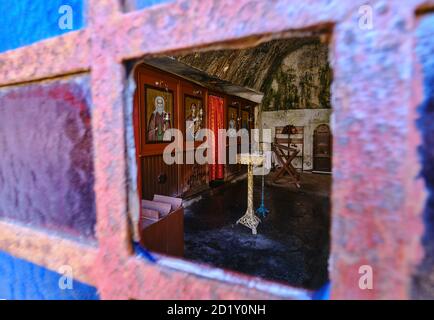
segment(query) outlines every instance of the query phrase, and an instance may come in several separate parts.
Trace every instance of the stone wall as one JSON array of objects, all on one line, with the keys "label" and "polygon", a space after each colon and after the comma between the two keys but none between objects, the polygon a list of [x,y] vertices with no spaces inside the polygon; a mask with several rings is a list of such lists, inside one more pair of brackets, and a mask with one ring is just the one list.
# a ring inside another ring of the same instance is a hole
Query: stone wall
[{"label": "stone wall", "polygon": [[262,111],[269,111],[295,109],[312,109],[331,108],[330,98],[331,70],[328,64],[328,54],[327,45],[315,42],[314,43],[303,46],[285,56],[275,68],[274,70],[270,70],[267,79],[262,86],[262,92],[264,92],[264,98],[262,102]]},{"label": "stone wall", "polygon": [[[331,109],[301,109],[299,110],[284,110],[268,112],[263,112],[261,116],[262,118],[262,124],[263,128],[272,128],[272,136],[274,136],[274,128],[277,126],[284,126],[290,124],[297,126],[304,126],[304,157],[303,170],[313,170],[313,137],[314,131],[319,125],[324,124],[329,125],[332,111]],[[301,158],[293,159],[293,165],[297,168],[301,167],[300,163]]]},{"label": "stone wall", "polygon": [[[322,124],[329,125],[331,116],[330,89],[332,77],[331,70],[328,64],[328,53],[327,46],[318,42],[314,42],[302,46],[285,56],[275,70],[268,75],[268,80],[263,84],[264,98],[260,107],[258,127],[271,128],[274,137],[275,127],[280,126],[292,125],[304,127],[304,149],[303,170],[313,170],[313,134],[316,127]],[[296,158],[293,162],[296,168],[301,168],[301,158]]]},{"label": "stone wall", "polygon": [[281,70],[281,66],[284,59],[294,52],[306,45],[317,46],[327,46],[321,45],[319,37],[306,37],[304,38],[292,38],[270,41],[254,47],[246,49],[234,50],[221,50],[195,53],[176,57],[179,61],[199,69],[211,75],[238,85],[251,88],[261,92],[266,92],[274,77],[277,70]]},{"label": "stone wall", "polygon": [[330,89],[332,78],[332,72],[328,63],[328,49],[326,44],[321,43],[319,38],[315,37],[295,38],[271,41],[250,49],[238,50],[223,50],[192,54],[177,57],[178,60],[208,73],[221,79],[243,86],[251,88],[264,93],[261,110],[268,111],[295,109],[312,109],[331,108],[330,97]]}]

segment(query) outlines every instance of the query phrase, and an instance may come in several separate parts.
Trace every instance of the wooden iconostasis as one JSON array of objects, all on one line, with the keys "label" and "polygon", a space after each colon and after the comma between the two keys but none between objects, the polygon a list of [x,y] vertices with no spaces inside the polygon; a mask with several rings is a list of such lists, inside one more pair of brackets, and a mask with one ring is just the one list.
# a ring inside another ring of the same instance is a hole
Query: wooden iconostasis
[{"label": "wooden iconostasis", "polygon": [[[218,92],[210,91],[206,88],[167,72],[142,64],[136,68],[136,78],[137,88],[134,99],[134,113],[135,137],[137,149],[138,176],[139,190],[143,199],[152,199],[154,194],[158,194],[185,198],[200,192],[208,188],[210,180],[215,179],[230,180],[242,171],[238,164],[218,166],[193,164],[186,164],[186,157],[194,157],[194,153],[203,142],[193,140],[200,128],[232,128],[237,130],[241,128],[252,129],[254,124],[253,118],[255,104],[250,101]],[[164,138],[164,131],[170,128],[176,128],[181,130],[183,134],[183,150],[182,154],[183,164],[167,165],[163,159],[164,148],[171,142]],[[229,160],[229,151],[226,158]],[[190,142],[187,147],[186,141]]]}]

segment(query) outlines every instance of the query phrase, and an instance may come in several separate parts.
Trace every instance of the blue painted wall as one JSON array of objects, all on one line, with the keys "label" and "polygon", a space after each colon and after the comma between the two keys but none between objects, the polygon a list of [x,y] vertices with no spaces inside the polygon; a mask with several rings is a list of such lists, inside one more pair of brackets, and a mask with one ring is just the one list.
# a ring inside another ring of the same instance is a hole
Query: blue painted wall
[{"label": "blue painted wall", "polygon": [[[85,22],[84,15],[85,0],[0,0],[0,7],[1,16],[0,23],[0,52],[6,51],[30,44],[45,39],[83,28]],[[58,22],[62,14],[59,14],[59,8],[63,5],[70,5],[73,11],[73,26],[72,30],[62,30],[59,26]]]},{"label": "blue painted wall", "polygon": [[77,281],[73,281],[73,289],[68,289],[62,290],[59,286],[59,280],[62,275],[21,259],[16,258],[6,253],[0,251],[0,299],[15,300],[90,300],[99,299],[96,288]]},{"label": "blue painted wall", "polygon": [[174,0],[135,0],[135,5],[136,9],[140,9],[152,6],[157,4],[169,2]]}]

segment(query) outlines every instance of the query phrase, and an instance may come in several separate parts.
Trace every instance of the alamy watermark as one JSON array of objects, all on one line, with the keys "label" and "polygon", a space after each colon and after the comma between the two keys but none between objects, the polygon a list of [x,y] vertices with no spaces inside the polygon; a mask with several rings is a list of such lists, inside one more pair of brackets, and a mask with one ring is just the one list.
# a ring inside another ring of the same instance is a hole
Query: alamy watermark
[{"label": "alamy watermark", "polygon": [[372,30],[374,27],[374,17],[373,10],[372,6],[368,5],[364,5],[359,7],[358,14],[359,14],[358,25],[361,30]]},{"label": "alamy watermark", "polygon": [[73,10],[71,6],[69,5],[63,5],[59,7],[58,12],[60,16],[58,20],[58,27],[62,30],[73,30],[74,22]]},{"label": "alamy watermark", "polygon": [[358,285],[361,290],[372,290],[373,288],[373,280],[374,282],[373,273],[373,268],[369,265],[363,265],[359,267],[359,274],[361,274]]},{"label": "alamy watermark", "polygon": [[[250,153],[255,154],[263,153],[271,149],[271,129],[251,129],[249,135],[249,130],[245,129],[236,130],[234,129],[218,129],[217,132],[206,128],[198,130],[194,136],[194,139],[184,139],[183,131],[173,128],[165,130],[162,142],[170,142],[165,148],[163,154],[163,160],[167,165],[180,164],[197,164],[201,165],[210,164],[238,164],[237,155]],[[265,168],[262,174],[268,174],[270,170]],[[187,120],[187,127],[189,125]],[[259,141],[261,136],[261,142]],[[200,145],[197,145],[199,141]]]},{"label": "alamy watermark", "polygon": [[60,279],[59,277],[58,285],[61,290],[73,290],[73,268],[69,265],[62,265],[58,270],[58,271],[61,275]]}]

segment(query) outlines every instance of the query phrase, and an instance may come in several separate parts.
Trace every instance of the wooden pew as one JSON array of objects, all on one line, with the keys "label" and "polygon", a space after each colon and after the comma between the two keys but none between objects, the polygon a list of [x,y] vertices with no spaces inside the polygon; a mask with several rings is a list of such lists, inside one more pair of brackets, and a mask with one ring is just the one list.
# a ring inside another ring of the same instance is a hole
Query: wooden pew
[{"label": "wooden pew", "polygon": [[169,255],[182,257],[184,254],[184,210],[182,206],[182,199],[158,195],[155,195],[152,201],[146,200],[142,200],[142,213],[140,221],[140,233],[141,237],[140,241],[142,246],[151,251]]}]

